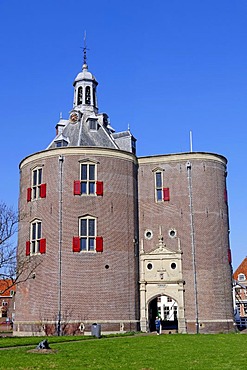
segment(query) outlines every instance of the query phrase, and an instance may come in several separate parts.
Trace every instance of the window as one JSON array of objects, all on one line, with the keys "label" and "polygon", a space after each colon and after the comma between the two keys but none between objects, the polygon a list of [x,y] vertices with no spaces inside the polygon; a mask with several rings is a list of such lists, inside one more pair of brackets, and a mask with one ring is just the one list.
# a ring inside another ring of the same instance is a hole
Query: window
[{"label": "window", "polygon": [[2,318],[8,317],[7,316],[7,310],[3,310],[2,313]]},{"label": "window", "polygon": [[81,163],[80,166],[80,180],[76,181],[74,181],[74,195],[94,195],[103,196],[103,182],[99,181],[96,181],[97,173],[97,168],[96,164],[92,163]]},{"label": "window", "polygon": [[30,241],[26,241],[26,255],[31,255],[38,254],[38,253],[42,254],[46,252],[46,239],[42,239],[42,221],[40,220],[36,220],[31,223],[30,228]]},{"label": "window", "polygon": [[169,314],[170,310],[169,306],[165,306],[164,304],[163,308],[164,312],[164,320],[168,320],[169,318]]},{"label": "window", "polygon": [[81,217],[79,220],[79,237],[74,237],[73,240],[73,251],[76,252],[103,252],[103,238],[95,235],[97,235],[97,220],[95,217],[89,216],[84,216],[86,217]]},{"label": "window", "polygon": [[81,164],[81,171],[80,175],[81,185],[81,194],[86,194],[88,195],[95,194],[95,183],[96,165],[94,164]]},{"label": "window", "polygon": [[97,129],[97,120],[93,119],[90,119],[89,122],[89,129],[93,131],[96,131]]},{"label": "window", "polygon": [[152,239],[153,235],[153,234],[152,230],[147,229],[147,231],[146,229],[144,234],[145,238],[145,239],[150,240]]},{"label": "window", "polygon": [[95,246],[96,226],[96,219],[86,217],[88,218],[81,218],[79,224],[79,228],[80,246],[80,250],[83,251],[93,251],[95,250]]},{"label": "window", "polygon": [[65,140],[57,140],[59,141],[55,141],[56,148],[57,147],[64,147],[68,146],[68,142]]},{"label": "window", "polygon": [[156,196],[156,201],[162,201],[162,173],[160,172],[156,172],[155,175],[155,180]]},{"label": "window", "polygon": [[90,86],[86,86],[85,93],[85,103],[86,105],[90,105],[91,103],[91,91]]},{"label": "window", "polygon": [[40,250],[40,241],[41,237],[42,225],[41,221],[36,221],[31,224],[31,254],[34,254],[39,252]]},{"label": "window", "polygon": [[176,230],[174,229],[170,229],[169,231],[169,235],[171,238],[175,238],[177,234]]},{"label": "window", "polygon": [[155,174],[155,196],[156,202],[167,201],[171,200],[170,199],[170,193],[169,188],[164,188],[163,185],[163,178],[162,171],[156,171]]},{"label": "window", "polygon": [[247,280],[246,279],[245,274],[241,273],[238,275],[238,280],[241,281]]},{"label": "window", "polygon": [[42,183],[42,168],[38,168],[34,170],[33,169],[32,176],[32,198],[35,199],[40,197],[40,186]]},{"label": "window", "polygon": [[172,302],[172,298],[168,296],[167,298],[167,302]]},{"label": "window", "polygon": [[83,93],[81,85],[78,89],[78,90],[77,105],[81,105],[83,100]]},{"label": "window", "polygon": [[46,196],[46,184],[42,183],[43,171],[42,167],[36,167],[32,172],[31,184],[31,188],[28,188],[27,191],[27,201],[35,200],[36,199],[41,198],[45,198]]}]

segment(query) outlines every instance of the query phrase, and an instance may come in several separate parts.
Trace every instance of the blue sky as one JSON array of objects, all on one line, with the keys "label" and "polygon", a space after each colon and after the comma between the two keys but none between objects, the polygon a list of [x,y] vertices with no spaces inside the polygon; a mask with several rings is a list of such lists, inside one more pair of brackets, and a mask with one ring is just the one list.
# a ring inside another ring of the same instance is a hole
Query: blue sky
[{"label": "blue sky", "polygon": [[0,152],[1,156],[0,167],[0,200],[17,208],[19,181],[18,163],[28,155],[45,148],[55,135],[55,126],[59,119],[60,111],[66,119],[72,106],[73,91],[72,82],[82,66],[82,50],[84,29],[87,33],[89,70],[94,73],[99,83],[98,98],[100,111],[108,113],[112,126],[118,131],[126,129],[129,123],[132,132],[138,139],[138,155],[162,154],[189,151],[189,131],[193,131],[193,150],[218,153],[228,157],[228,187],[230,211],[231,243],[234,269],[247,254],[247,228],[246,221],[247,199],[246,185],[247,181],[246,165],[247,107],[247,0],[171,0],[124,0],[96,0],[92,1],[76,0],[0,0],[0,127],[1,139]]}]

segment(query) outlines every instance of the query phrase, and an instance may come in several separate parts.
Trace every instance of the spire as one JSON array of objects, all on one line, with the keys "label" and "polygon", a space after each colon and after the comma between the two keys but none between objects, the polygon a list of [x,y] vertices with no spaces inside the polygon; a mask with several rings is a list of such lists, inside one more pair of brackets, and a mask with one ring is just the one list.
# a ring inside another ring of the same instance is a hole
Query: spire
[{"label": "spire", "polygon": [[85,69],[87,70],[88,69],[87,60],[87,50],[88,50],[86,46],[86,31],[84,31],[84,41],[83,46],[84,44],[83,49],[83,65],[82,69],[84,70]]},{"label": "spire", "polygon": [[96,88],[98,84],[94,76],[88,71],[87,58],[87,50],[89,50],[86,45],[86,31],[84,32],[84,36],[83,57],[83,63],[82,70],[76,77],[73,84],[74,88],[74,97],[73,108],[75,108],[83,113],[84,111],[98,113],[97,103]]}]

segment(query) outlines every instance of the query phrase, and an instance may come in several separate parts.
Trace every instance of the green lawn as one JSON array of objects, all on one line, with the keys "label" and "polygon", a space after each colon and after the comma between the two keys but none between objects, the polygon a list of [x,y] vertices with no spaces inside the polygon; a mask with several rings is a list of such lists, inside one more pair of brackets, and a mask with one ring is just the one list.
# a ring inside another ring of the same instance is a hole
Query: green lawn
[{"label": "green lawn", "polygon": [[[153,370],[160,369],[171,370],[184,369],[198,369],[202,370],[207,369],[215,370],[222,369],[247,369],[247,336],[242,334],[222,334],[218,335],[160,335],[162,336],[150,335],[146,336],[140,335],[94,339],[77,341],[81,338],[72,337],[48,338],[50,347],[57,352],[47,354],[33,353],[27,352],[36,347],[41,338],[4,338],[0,339],[0,347],[19,345],[15,348],[3,349],[0,350],[0,369],[26,370],[57,369],[124,369]],[[32,344],[31,347],[21,347],[22,344]]]}]

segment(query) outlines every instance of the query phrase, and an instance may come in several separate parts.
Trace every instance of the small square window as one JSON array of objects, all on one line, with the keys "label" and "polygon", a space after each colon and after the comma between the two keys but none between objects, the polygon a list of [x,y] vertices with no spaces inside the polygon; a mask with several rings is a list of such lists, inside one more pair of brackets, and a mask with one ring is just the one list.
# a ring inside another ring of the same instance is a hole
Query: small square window
[{"label": "small square window", "polygon": [[96,131],[97,129],[97,120],[91,119],[89,121],[89,129],[92,130]]},{"label": "small square window", "polygon": [[245,274],[241,273],[238,275],[238,280],[241,281],[247,280],[246,279]]}]

